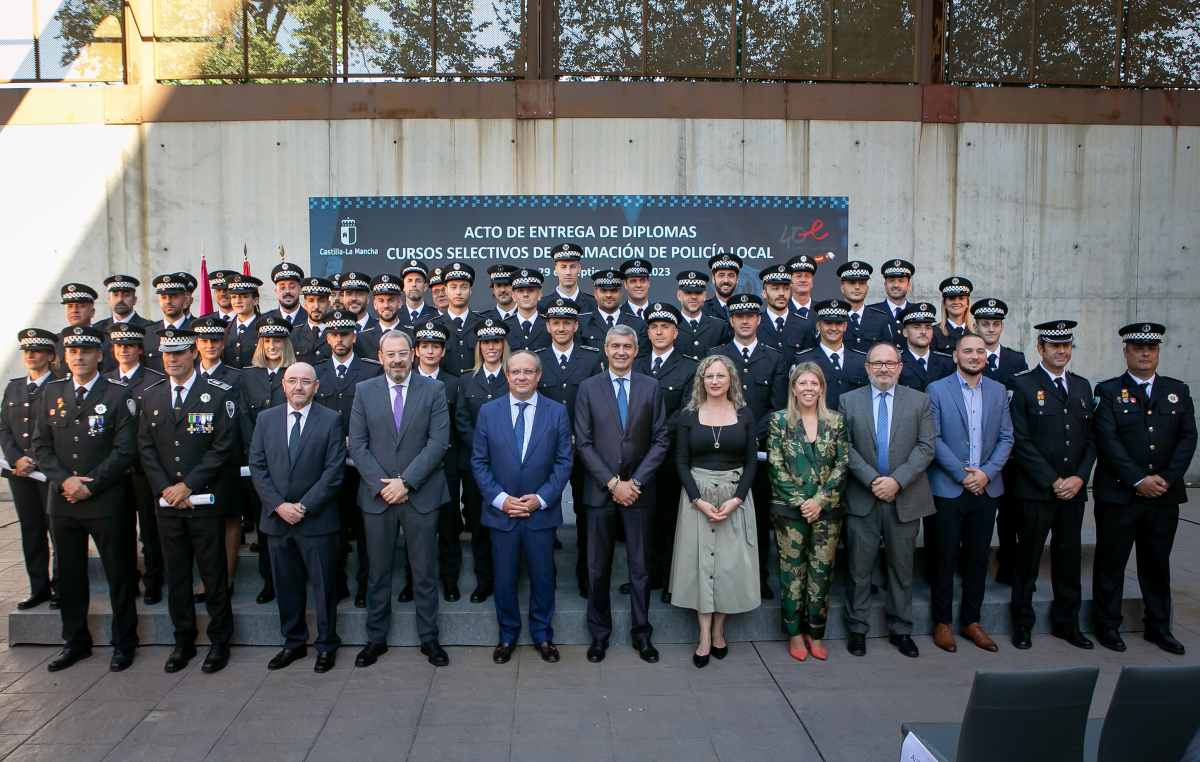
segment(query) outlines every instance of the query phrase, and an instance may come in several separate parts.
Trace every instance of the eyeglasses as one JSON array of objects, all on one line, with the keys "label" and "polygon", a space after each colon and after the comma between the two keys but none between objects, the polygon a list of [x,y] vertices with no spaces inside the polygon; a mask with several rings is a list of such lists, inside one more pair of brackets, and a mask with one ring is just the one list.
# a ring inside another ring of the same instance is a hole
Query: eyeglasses
[{"label": "eyeglasses", "polygon": [[874,370],[881,370],[885,369],[890,370],[895,370],[901,366],[901,362],[891,361],[871,361],[866,363],[866,365]]},{"label": "eyeglasses", "polygon": [[729,376],[723,374],[719,375],[715,374],[707,374],[702,376],[702,379],[706,382],[710,382],[723,381],[728,380]]}]

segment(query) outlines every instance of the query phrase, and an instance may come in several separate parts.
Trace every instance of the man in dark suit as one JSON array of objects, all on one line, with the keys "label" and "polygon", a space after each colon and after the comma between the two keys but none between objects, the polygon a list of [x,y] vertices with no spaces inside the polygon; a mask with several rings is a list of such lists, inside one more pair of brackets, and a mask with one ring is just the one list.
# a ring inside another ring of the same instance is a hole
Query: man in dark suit
[{"label": "man in dark suit", "polygon": [[191,295],[188,289],[190,282],[180,273],[165,273],[155,277],[152,282],[158,297],[159,307],[164,318],[146,327],[145,350],[145,364],[158,371],[163,372],[163,365],[159,348],[159,329],[190,329],[190,323],[193,319],[188,310],[191,299]]},{"label": "man in dark suit", "polygon": [[[411,372],[413,357],[412,338],[402,331],[390,331],[381,338],[379,359],[386,373],[358,384],[352,408],[348,449],[360,474],[359,504],[364,514],[369,559],[367,644],[356,658],[356,667],[371,666],[386,650],[391,619],[394,558],[399,531],[403,528],[414,575],[417,629],[422,651],[435,667],[449,664],[448,656],[438,641],[437,536],[439,509],[449,498],[442,464],[449,442],[448,406],[443,385]],[[392,415],[378,414],[389,409]]]},{"label": "man in dark suit", "polygon": [[272,268],[271,275],[278,307],[265,313],[263,317],[275,316],[284,320],[293,329],[304,324],[308,316],[300,302],[300,289],[305,277],[303,269],[298,265],[286,261],[282,261]]},{"label": "man in dark suit", "polygon": [[884,329],[874,338],[893,343],[900,349],[904,349],[905,341],[902,331],[901,315],[908,306],[908,299],[911,289],[915,266],[906,260],[895,259],[885,262],[880,268],[880,272],[884,280],[885,300],[867,305],[866,311],[877,316]]},{"label": "man in dark suit", "polygon": [[677,276],[676,296],[680,307],[680,317],[675,347],[685,355],[700,359],[732,340],[732,331],[727,317],[719,318],[705,312],[704,306],[709,276],[701,271],[681,271]]},{"label": "man in dark suit", "polygon": [[847,346],[843,340],[849,316],[849,304],[841,300],[832,299],[815,303],[814,310],[820,341],[817,346],[798,352],[793,359],[793,363],[808,361],[816,363],[822,370],[826,380],[826,406],[832,410],[837,409],[840,395],[868,384],[865,366],[866,353]]},{"label": "man in dark suit", "polygon": [[603,661],[612,629],[610,597],[611,567],[618,520],[623,525],[631,580],[632,643],[642,659],[653,664],[659,657],[651,641],[652,628],[648,618],[650,590],[647,563],[647,546],[656,496],[653,476],[665,458],[669,443],[665,407],[656,380],[631,371],[638,350],[636,330],[625,325],[611,328],[605,341],[608,372],[592,377],[581,383],[576,402],[575,433],[576,445],[589,476],[583,499],[587,505],[589,570],[588,624],[592,639],[587,655],[592,663]]},{"label": "man in dark suit", "polygon": [[338,551],[338,518],[337,493],[345,465],[346,451],[340,418],[334,410],[311,403],[318,388],[315,370],[305,362],[289,365],[283,381],[287,402],[259,413],[248,458],[252,479],[262,505],[260,525],[268,543],[284,642],[282,650],[268,663],[269,670],[281,669],[306,655],[309,630],[306,622],[307,582],[312,584],[317,624],[315,672],[322,673],[333,669],[340,640],[336,628],[338,598],[335,586],[335,568]]},{"label": "man in dark suit", "polygon": [[522,349],[533,351],[550,345],[551,341],[544,318],[539,315],[539,302],[541,301],[543,277],[538,270],[520,269],[512,273],[512,287],[517,311],[504,321],[510,327],[507,339],[511,349],[515,350]]},{"label": "man in dark suit", "polygon": [[505,369],[510,394],[484,404],[476,424],[470,465],[484,502],[482,522],[489,526],[493,551],[494,591],[499,630],[498,643],[492,656],[496,664],[509,662],[521,629],[517,587],[520,559],[524,560],[530,579],[529,625],[531,638],[542,659],[553,664],[561,658],[552,638],[555,590],[554,529],[562,523],[561,498],[573,464],[572,434],[566,409],[560,404],[536,393],[542,367],[536,353],[520,349],[511,356]]},{"label": "man in dark suit", "polygon": [[1093,643],[1080,632],[1079,617],[1081,602],[1081,530],[1087,496],[1087,486],[1096,457],[1092,434],[1092,388],[1086,379],[1067,370],[1073,354],[1075,321],[1053,321],[1036,325],[1041,362],[1035,369],[1014,375],[1010,411],[1014,433],[1014,446],[1005,493],[1020,502],[1018,555],[1012,587],[1013,645],[1019,649],[1029,649],[1035,616],[1032,602],[1047,534],[1051,535],[1052,580],[1054,599],[1051,608],[1052,634],[1080,648],[1093,649]]},{"label": "man in dark suit", "polygon": [[95,541],[107,580],[112,611],[112,671],[123,671],[132,665],[138,641],[137,631],[135,570],[130,562],[133,554],[127,472],[136,457],[137,405],[122,382],[101,378],[99,372],[104,336],[92,326],[65,327],[60,338],[70,376],[49,382],[40,400],[33,442],[34,459],[48,479],[48,510],[57,553],[60,557],[58,588],[65,647],[47,666],[52,673],[64,669],[91,655],[93,642],[87,623],[89,596],[88,571],[88,537]]},{"label": "man in dark suit", "polygon": [[952,356],[932,350],[933,325],[936,320],[936,308],[931,302],[911,303],[901,311],[902,339],[901,357],[903,365],[899,380],[900,385],[923,392],[930,383],[953,373],[956,369]]},{"label": "man in dark suit", "polygon": [[1184,476],[1198,445],[1193,398],[1186,383],[1157,373],[1165,325],[1149,322],[1126,325],[1118,330],[1124,344],[1125,373],[1097,385],[1095,396],[1095,439],[1098,451],[1098,463],[1093,483],[1097,534],[1093,581],[1097,641],[1110,650],[1123,651],[1127,648],[1119,633],[1125,569],[1132,549],[1136,544],[1138,579],[1145,605],[1145,638],[1170,654],[1183,655],[1186,648],[1171,634],[1170,558],[1179,518],[1179,506],[1188,499]]}]

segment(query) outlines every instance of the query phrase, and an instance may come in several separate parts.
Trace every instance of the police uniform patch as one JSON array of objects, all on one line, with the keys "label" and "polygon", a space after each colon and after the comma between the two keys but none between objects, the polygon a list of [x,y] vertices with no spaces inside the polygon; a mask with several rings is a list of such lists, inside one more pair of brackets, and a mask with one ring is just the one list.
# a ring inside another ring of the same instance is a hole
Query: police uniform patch
[{"label": "police uniform patch", "polygon": [[127,408],[131,415],[136,415],[136,403],[132,398],[128,398],[126,401]]},{"label": "police uniform patch", "polygon": [[211,395],[206,392],[200,396],[200,402],[206,403],[211,400]]},{"label": "police uniform patch", "polygon": [[104,415],[107,411],[107,407],[102,403],[95,405],[94,411],[98,415]]},{"label": "police uniform patch", "polygon": [[236,411],[235,407],[235,403],[231,400],[227,400],[225,404],[225,408],[228,416],[230,419],[234,418]]},{"label": "police uniform patch", "polygon": [[1179,398],[1177,394],[1171,392],[1167,397],[1168,402],[1173,404],[1179,402]]}]

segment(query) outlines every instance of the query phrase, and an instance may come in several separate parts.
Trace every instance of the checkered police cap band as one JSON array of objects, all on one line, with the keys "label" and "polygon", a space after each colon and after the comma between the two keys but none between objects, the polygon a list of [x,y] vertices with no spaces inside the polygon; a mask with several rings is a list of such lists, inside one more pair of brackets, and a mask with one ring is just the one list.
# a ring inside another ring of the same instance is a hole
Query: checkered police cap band
[{"label": "checkered police cap band", "polygon": [[178,274],[170,274],[156,279],[154,283],[156,293],[161,294],[165,294],[183,292],[187,291],[187,286],[178,276]]},{"label": "checkered police cap band", "polygon": [[620,274],[612,270],[598,271],[592,278],[595,288],[615,289],[622,288],[623,282]]},{"label": "checkered police cap band", "polygon": [[295,264],[285,262],[277,265],[272,274],[272,281],[277,282],[285,280],[302,280],[304,276],[303,272]]},{"label": "checkered police cap band", "polygon": [[358,323],[350,314],[339,311],[335,311],[324,323],[324,327],[328,330],[337,332],[356,331],[358,328]]},{"label": "checkered police cap band", "polygon": [[940,285],[940,291],[943,297],[952,297],[957,296],[968,295],[972,292],[973,285],[968,279],[958,276],[954,276],[943,281]]},{"label": "checkered police cap band", "polygon": [[793,258],[787,262],[787,267],[790,272],[804,272],[815,273],[817,269],[816,261],[806,255],[800,255]]},{"label": "checkered police cap band", "polygon": [[704,274],[693,271],[686,271],[681,273],[677,277],[677,288],[686,292],[690,291],[695,292],[703,291],[707,289],[708,279]]},{"label": "checkered police cap band", "polygon": [[744,313],[758,313],[762,307],[762,300],[757,296],[746,294],[742,294],[732,297],[726,306],[729,314]]},{"label": "checkered police cap band", "polygon": [[42,331],[38,329],[26,329],[18,334],[18,340],[20,349],[24,350],[29,349],[54,349],[56,345],[55,338],[48,332]]},{"label": "checkered police cap band", "polygon": [[401,271],[401,278],[411,273],[419,274],[428,279],[429,275],[427,268],[423,264],[416,260],[409,260]]},{"label": "checkered police cap band", "polygon": [[62,287],[61,292],[61,303],[64,304],[80,302],[94,302],[97,295],[91,288],[83,284],[69,283]]},{"label": "checkered police cap band", "polygon": [[489,318],[478,325],[475,330],[477,340],[493,340],[505,338],[508,332],[507,327],[502,322]]},{"label": "checkered police cap band", "polygon": [[360,291],[369,291],[372,287],[365,275],[355,272],[349,272],[344,274],[339,284],[341,290]]},{"label": "checkered police cap band", "polygon": [[649,277],[651,273],[648,263],[641,260],[632,260],[621,265],[620,270],[623,278],[638,277]]},{"label": "checkered police cap band", "polygon": [[1002,319],[1006,317],[1008,311],[1007,306],[1004,302],[996,299],[981,300],[971,307],[971,314],[978,318],[993,319]]},{"label": "checkered police cap band", "polygon": [[832,322],[849,322],[849,306],[845,303],[834,300],[815,305],[816,318],[821,321]]},{"label": "checkered police cap band", "polygon": [[524,288],[537,288],[542,286],[543,282],[543,278],[539,271],[532,270],[523,270],[513,274],[512,285],[513,289]]},{"label": "checkered police cap band", "polygon": [[864,263],[857,261],[853,261],[844,266],[838,273],[841,280],[868,280],[872,272],[871,268]]},{"label": "checkered police cap band", "polygon": [[206,320],[204,321],[197,321],[190,326],[197,337],[209,339],[214,338],[223,338],[226,334],[226,328],[223,322],[219,325]]},{"label": "checkered police cap band", "polygon": [[725,253],[716,256],[709,261],[709,269],[712,271],[727,269],[727,270],[740,271],[741,267],[741,263],[731,255]]},{"label": "checkered police cap band", "polygon": [[281,325],[272,323],[264,323],[257,326],[257,338],[286,338],[290,336],[290,330],[286,324]]},{"label": "checkered police cap band", "polygon": [[1034,328],[1038,333],[1039,340],[1050,343],[1068,343],[1073,341],[1073,330],[1077,324],[1075,321],[1063,321],[1051,321],[1035,325]]},{"label": "checkered police cap band", "polygon": [[373,294],[403,294],[403,289],[402,284],[390,274],[382,274],[376,278],[372,285],[371,289]]},{"label": "checkered police cap band", "polygon": [[915,267],[910,263],[904,260],[897,259],[887,262],[881,269],[881,274],[885,277],[912,277],[915,273]]},{"label": "checkered police cap band", "polygon": [[456,262],[443,270],[442,276],[444,281],[448,283],[455,280],[465,280],[469,283],[473,284],[475,277],[474,272],[468,267],[458,262]]},{"label": "checkered police cap band", "polygon": [[645,322],[649,323],[653,321],[666,321],[678,326],[679,321],[676,314],[661,303],[654,303],[651,308],[645,315]]},{"label": "checkered police cap band", "polygon": [[910,305],[905,312],[902,313],[901,320],[902,324],[919,323],[934,323],[936,320],[936,311],[932,304],[926,303],[919,303],[914,305]]},{"label": "checkered police cap band", "polygon": [[194,346],[196,335],[190,332],[184,336],[173,332],[160,334],[159,347],[160,351],[167,352],[183,351]]},{"label": "checkered police cap band", "polygon": [[118,327],[115,324],[108,334],[110,342],[116,344],[141,343],[144,339],[144,331],[139,331],[135,330],[131,327],[122,325]]},{"label": "checkered police cap band", "polygon": [[110,280],[107,284],[107,290],[111,292],[123,290],[133,291],[138,288],[138,284],[130,280],[123,279],[126,276],[120,276],[120,279],[114,280]]},{"label": "checkered police cap band", "polygon": [[423,341],[444,344],[448,341],[448,335],[446,331],[433,322],[428,322],[415,331],[415,341],[419,342]]},{"label": "checkered police cap band", "polygon": [[443,272],[443,268],[434,268],[429,275],[428,282],[430,286],[437,285],[444,285]]},{"label": "checkered police cap band", "polygon": [[544,314],[547,319],[552,318],[562,318],[577,319],[579,315],[579,308],[576,302],[568,299],[558,298],[545,307]]},{"label": "checkered police cap band", "polygon": [[791,275],[786,265],[777,265],[763,271],[760,275],[761,280],[763,284],[774,283],[778,283],[791,284]]},{"label": "checkered police cap band", "polygon": [[552,249],[552,258],[554,262],[563,261],[578,261],[582,258],[583,252],[582,248],[575,244],[565,243],[557,246]]},{"label": "checkered police cap band", "polygon": [[1138,324],[1132,324],[1122,327],[1118,332],[1124,342],[1151,344],[1161,343],[1165,336],[1166,328],[1162,324],[1152,323],[1142,323]]},{"label": "checkered police cap band", "polygon": [[301,295],[320,296],[328,296],[333,292],[330,284],[317,278],[308,278],[302,285],[300,291]]}]

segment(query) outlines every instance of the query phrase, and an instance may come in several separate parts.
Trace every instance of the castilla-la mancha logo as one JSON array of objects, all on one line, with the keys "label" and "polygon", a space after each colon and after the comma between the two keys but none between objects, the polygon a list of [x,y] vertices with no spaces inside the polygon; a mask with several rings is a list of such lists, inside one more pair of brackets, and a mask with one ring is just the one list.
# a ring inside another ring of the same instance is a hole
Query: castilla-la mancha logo
[{"label": "castilla-la mancha logo", "polygon": [[340,241],[343,246],[352,246],[356,244],[357,240],[357,225],[355,220],[347,218],[340,221]]}]

